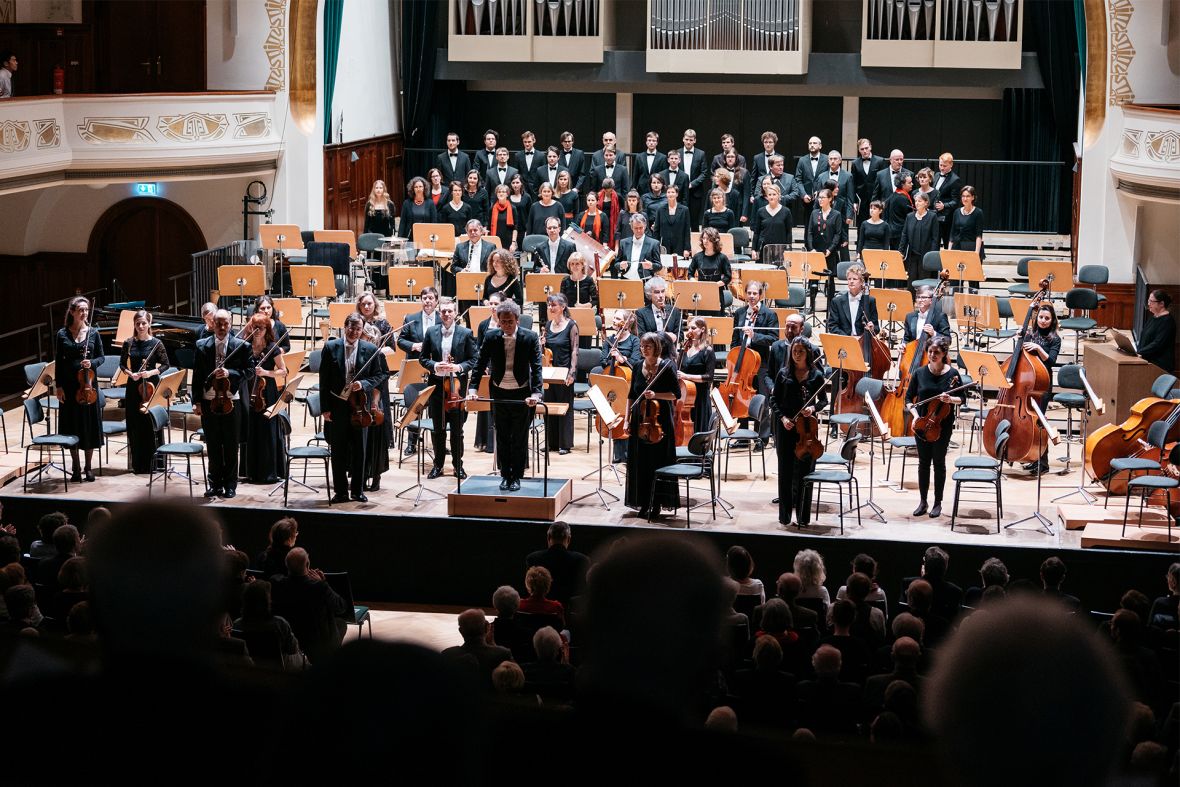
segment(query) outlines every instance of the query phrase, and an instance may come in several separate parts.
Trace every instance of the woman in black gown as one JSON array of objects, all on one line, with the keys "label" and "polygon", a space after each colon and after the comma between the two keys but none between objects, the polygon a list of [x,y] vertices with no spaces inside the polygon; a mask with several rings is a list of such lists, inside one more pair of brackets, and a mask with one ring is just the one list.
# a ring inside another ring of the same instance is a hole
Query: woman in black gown
[{"label": "woman in black gown", "polygon": [[524,306],[524,291],[520,274],[519,264],[514,256],[508,251],[501,249],[497,249],[489,256],[488,263],[489,273],[485,278],[483,296],[485,300],[495,294],[499,294],[504,298],[514,300],[520,308]]},{"label": "woman in black gown", "polygon": [[[650,332],[641,336],[640,345],[643,360],[633,365],[631,387],[628,397],[628,417],[629,430],[625,505],[638,510],[640,517],[649,518],[660,513],[660,509],[679,507],[679,487],[675,484],[662,481],[654,491],[654,508],[650,507],[656,470],[675,463],[676,450],[673,417],[674,404],[680,392],[674,362],[669,358],[673,349],[666,335]],[[650,443],[640,438],[640,427],[648,407],[657,408],[656,419],[663,432],[660,440]]]},{"label": "woman in black gown", "polygon": [[[738,224],[734,212],[727,205],[725,192],[720,188],[715,188],[710,191],[710,207],[706,208],[702,215],[700,222],[701,230],[712,227],[719,232],[727,232]],[[718,172],[726,172],[722,170]]]},{"label": "woman in black gown", "polygon": [[378,233],[385,237],[393,236],[394,224],[393,205],[389,202],[384,181],[378,180],[373,183],[371,193],[365,207],[365,214],[364,233]]},{"label": "woman in black gown", "polygon": [[[389,384],[388,380],[378,389],[381,409],[384,414],[384,424],[369,427],[366,443],[366,454],[365,471],[368,491],[380,490],[380,477],[389,467],[389,448],[393,441],[393,417]],[[390,335],[391,328],[378,301],[372,293],[366,291],[356,300],[356,309],[363,319],[362,338],[380,347],[392,347],[394,340]]]},{"label": "woman in black gown", "polygon": [[544,391],[544,401],[555,403],[565,403],[571,405],[565,414],[560,416],[547,416],[545,429],[548,451],[557,451],[562,455],[570,454],[573,444],[574,424],[573,397],[573,385],[577,369],[579,334],[577,324],[568,314],[568,303],[563,295],[558,293],[547,296],[547,319],[542,329],[543,347],[552,353],[552,366],[568,368],[565,385],[549,384]]},{"label": "woman in black gown", "polygon": [[519,173],[512,176],[509,182],[509,200],[519,215],[520,229],[518,244],[522,241],[524,236],[527,232],[529,213],[533,200],[528,191],[523,177]]},{"label": "woman in black gown", "polygon": [[275,311],[273,299],[268,295],[263,295],[258,298],[253,307],[252,314],[263,314],[271,320],[276,339],[282,352],[289,352],[291,348],[291,338],[289,330]]},{"label": "woman in black gown", "polygon": [[729,286],[732,279],[732,271],[729,259],[721,250],[721,239],[719,231],[712,227],[706,227],[701,231],[699,241],[701,250],[693,256],[688,266],[687,277],[699,281],[709,281],[718,283],[721,310],[725,311],[732,303],[733,298]]},{"label": "woman in black gown", "polygon": [[155,451],[162,443],[161,434],[156,431],[152,416],[140,410],[145,401],[141,393],[141,382],[158,385],[161,373],[168,367],[169,358],[162,342],[151,335],[151,315],[143,309],[134,314],[134,335],[123,344],[120,365],[128,377],[125,396],[122,402],[125,415],[132,472],[138,474],[152,472]]},{"label": "woman in black gown", "polygon": [[711,425],[712,407],[709,395],[712,387],[716,362],[716,354],[709,338],[707,321],[701,317],[694,317],[686,326],[686,342],[682,357],[678,376],[680,380],[693,383],[696,389],[692,413],[694,432],[708,431]]},{"label": "woman in black gown", "polygon": [[546,235],[545,225],[548,217],[557,217],[564,224],[564,207],[554,199],[554,190],[548,182],[542,182],[538,189],[538,201],[533,203],[530,208],[527,224],[527,235]]},{"label": "woman in black gown", "polygon": [[598,209],[598,194],[592,191],[585,196],[586,210],[579,214],[575,223],[588,235],[604,246],[610,245],[612,228],[608,216]]},{"label": "woman in black gown", "polygon": [[665,191],[667,198],[667,203],[656,211],[657,223],[654,233],[666,252],[686,258],[691,255],[691,220],[688,207],[678,202],[679,190],[675,185],[670,185]]},{"label": "woman in black gown", "polygon": [[791,210],[781,204],[781,190],[777,184],[771,183],[766,189],[767,205],[758,209],[755,214],[751,229],[754,235],[754,247],[760,260],[763,247],[771,245],[789,248],[792,240],[792,224]]},{"label": "woman in black gown", "polygon": [[864,265],[862,254],[865,249],[878,250],[889,250],[889,226],[882,218],[885,206],[884,202],[880,200],[873,200],[869,206],[869,218],[860,224],[858,233],[857,250],[857,261]]},{"label": "woman in black gown", "polygon": [[772,391],[779,416],[774,424],[775,444],[779,464],[778,475],[779,524],[785,527],[795,522],[801,527],[807,526],[810,520],[811,498],[810,487],[805,493],[803,479],[815,468],[815,460],[806,453],[802,459],[796,457],[795,451],[799,438],[795,420],[800,415],[813,415],[822,411],[827,405],[827,398],[824,388],[826,381],[818,361],[818,350],[806,339],[799,335],[790,344],[788,361],[776,374]]},{"label": "woman in black gown", "polygon": [[922,261],[926,253],[938,250],[939,230],[936,214],[929,210],[930,200],[926,194],[914,194],[915,211],[906,217],[899,245],[899,250],[903,256],[911,288],[913,282],[923,278]]},{"label": "woman in black gown", "polygon": [[450,199],[442,203],[438,209],[438,221],[442,223],[450,223],[455,229],[456,238],[462,238],[466,233],[466,226],[468,221],[475,217],[471,206],[464,200],[462,184],[457,181],[452,181],[448,186]]},{"label": "woman in black gown", "polygon": [[[839,263],[841,249],[847,241],[846,232],[847,228],[842,214],[833,208],[833,193],[827,188],[820,190],[817,195],[818,206],[811,212],[805,231],[804,246],[809,251],[819,251],[825,255],[827,270],[835,272]],[[834,277],[829,277],[828,283],[832,285],[826,296],[831,299],[834,295]]]},{"label": "woman in black gown", "polygon": [[433,202],[428,195],[429,186],[423,177],[413,177],[407,187],[407,198],[403,203],[400,216],[399,231],[399,236],[408,239],[413,239],[413,226],[417,223],[434,223],[438,221],[437,211]]},{"label": "woman in black gown", "polygon": [[630,225],[631,216],[637,213],[646,213],[637,190],[631,188],[623,199],[623,207],[618,218],[614,234],[615,242],[613,246],[617,252],[619,242],[631,232]]},{"label": "woman in black gown", "polygon": [[961,188],[961,207],[953,213],[950,241],[950,248],[954,250],[973,251],[979,255],[981,262],[985,257],[983,234],[985,228],[983,211],[975,206],[976,192],[973,186],[968,185]]},{"label": "woman in black gown", "polygon": [[509,187],[504,184],[500,184],[495,187],[495,199],[491,206],[488,229],[488,234],[500,239],[501,248],[511,251],[516,251],[518,246],[517,241],[518,237],[523,240],[524,219],[520,212],[511,202]]},{"label": "woman in black gown", "polygon": [[472,218],[478,219],[485,227],[488,223],[489,205],[489,196],[483,184],[478,170],[472,169],[466,173],[463,192],[463,200],[470,206],[472,213]]},{"label": "woman in black gown", "polygon": [[[283,444],[277,419],[268,418],[265,411],[278,400],[278,386],[276,380],[286,376],[286,367],[272,320],[262,313],[254,315],[248,324],[253,364],[250,382],[251,396],[239,404],[247,414],[249,439],[246,454],[248,483],[271,484],[278,482],[280,474],[285,476]],[[262,396],[263,410],[256,409],[252,393],[259,380],[263,381]]]},{"label": "woman in black gown", "polygon": [[[609,314],[614,334],[608,337],[604,329],[599,366],[601,372],[615,376],[624,376],[620,373],[613,373],[620,367],[626,367],[628,371],[636,364],[642,361],[639,338],[635,333],[637,320],[633,311],[622,309],[615,309]],[[627,440],[613,440],[612,451],[612,463],[624,463],[627,459]]]},{"label": "woman in black gown", "polygon": [[1163,289],[1154,289],[1149,294],[1147,301],[1147,309],[1150,315],[1144,322],[1137,347],[1140,357],[1170,372],[1175,365],[1175,350],[1176,324],[1174,316],[1170,314],[1169,308],[1172,298]]},{"label": "woman in black gown", "polygon": [[555,199],[562,207],[562,230],[569,226],[574,219],[577,210],[579,199],[579,194],[573,187],[572,179],[568,170],[563,170],[557,174]]},{"label": "woman in black gown", "polygon": [[[947,392],[962,384],[958,370],[948,363],[949,341],[944,337],[937,336],[929,342],[927,350],[928,363],[916,371],[911,378],[905,396],[907,405],[915,417],[924,416],[940,401],[949,404],[957,399],[960,403],[966,399],[962,391],[953,395]],[[946,455],[954,424],[955,415],[953,407],[941,423],[939,439],[927,442],[923,434],[916,434],[916,446],[919,460],[918,479],[920,502],[912,515],[916,517],[927,513],[927,499],[930,483],[931,465],[934,471],[934,502],[928,513],[931,518],[939,518],[946,477]],[[918,402],[936,398],[917,408],[913,406]]]},{"label": "woman in black gown", "polygon": [[[598,307],[599,301],[598,289],[595,280],[587,273],[585,257],[579,252],[573,252],[567,260],[568,273],[561,283],[561,293],[572,307],[585,306]],[[591,337],[582,337],[585,341]]]},{"label": "woman in black gown", "polygon": [[[59,409],[58,434],[76,436],[79,440],[77,447],[71,449],[72,481],[95,481],[91,466],[93,450],[103,446],[102,415],[106,399],[94,380],[96,402],[82,405],[76,400],[80,389],[79,372],[83,370],[96,371],[104,361],[104,349],[99,333],[89,325],[90,304],[86,298],[79,296],[70,301],[63,327],[58,331],[55,341],[55,380]],[[79,450],[84,451],[84,467],[79,468]]]}]

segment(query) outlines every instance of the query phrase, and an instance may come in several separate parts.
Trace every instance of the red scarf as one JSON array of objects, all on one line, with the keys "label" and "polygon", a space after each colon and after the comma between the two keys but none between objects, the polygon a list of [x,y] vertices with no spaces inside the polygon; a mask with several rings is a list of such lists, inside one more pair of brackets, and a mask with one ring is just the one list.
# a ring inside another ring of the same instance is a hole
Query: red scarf
[{"label": "red scarf", "polygon": [[[592,228],[592,234],[595,240],[601,242],[601,226],[602,212],[599,211],[594,214]],[[579,223],[584,232],[586,229],[586,222],[590,215],[588,210],[583,214]]]},{"label": "red scarf", "polygon": [[515,226],[514,219],[514,215],[511,201],[508,202],[505,208],[501,208],[498,200],[493,206],[491,213],[491,226],[490,231],[492,235],[497,235],[497,230],[498,220],[501,213],[506,213],[506,225],[511,228]]},{"label": "red scarf", "polygon": [[[608,216],[607,238],[604,245],[613,246],[615,239],[615,234],[621,209],[620,204],[621,199],[619,192],[615,191],[613,197],[610,201],[610,207]],[[601,189],[598,193],[599,206],[604,204],[604,199],[605,191]]]},{"label": "red scarf", "polygon": [[910,204],[912,210],[914,203],[914,201],[910,193],[900,188],[895,190],[895,193],[904,195]]}]

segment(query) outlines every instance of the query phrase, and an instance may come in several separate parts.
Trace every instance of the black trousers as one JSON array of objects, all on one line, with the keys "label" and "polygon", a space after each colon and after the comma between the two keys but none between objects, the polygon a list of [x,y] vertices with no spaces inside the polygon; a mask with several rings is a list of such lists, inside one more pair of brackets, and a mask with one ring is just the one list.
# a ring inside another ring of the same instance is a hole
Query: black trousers
[{"label": "black trousers", "polygon": [[796,459],[795,450],[798,440],[798,434],[795,430],[787,431],[783,427],[780,419],[775,424],[775,442],[779,465],[778,470],[779,523],[785,525],[791,524],[793,514],[796,522],[801,525],[807,525],[810,520],[812,495],[811,486],[804,491],[803,478],[815,469],[815,461],[809,455],[802,460]]},{"label": "black trousers", "polygon": [[510,403],[517,401],[522,402],[530,396],[529,388],[509,389],[500,388],[493,383],[489,387],[491,397],[495,400],[508,400],[507,404],[493,404],[493,419],[497,436],[496,445],[497,458],[502,478],[519,479],[523,478],[528,465],[528,446],[529,426],[533,416],[533,408]]},{"label": "black trousers", "polygon": [[433,467],[442,468],[446,457],[447,427],[450,426],[450,446],[452,466],[456,469],[463,468],[463,444],[464,434],[463,429],[467,416],[466,410],[461,409],[448,413],[444,412],[444,397],[440,382],[429,402],[428,408],[433,427],[431,434],[434,454]]},{"label": "black trousers", "polygon": [[566,414],[559,416],[547,416],[545,426],[547,447],[548,451],[556,451],[561,449],[572,450],[574,439],[574,414],[572,403],[574,398],[572,386],[552,384],[544,392],[544,400],[548,403],[565,403],[571,405]]},{"label": "black trousers", "polygon": [[953,420],[948,419],[942,426],[939,441],[927,442],[920,435],[915,439],[918,458],[918,476],[919,492],[922,500],[926,501],[930,485],[930,471],[933,464],[934,476],[934,502],[941,502],[946,480],[946,457],[952,432]]},{"label": "black trousers", "polygon": [[234,410],[222,416],[210,411],[210,401],[202,402],[201,421],[209,457],[209,486],[213,488],[236,489],[238,479],[239,417],[237,411],[241,406],[240,402],[234,401]]},{"label": "black trousers", "polygon": [[347,490],[352,496],[362,493],[365,476],[364,467],[367,430],[352,426],[348,411],[339,411],[332,414],[332,420],[325,422],[325,434],[332,452],[331,461],[334,486],[337,494],[342,494]]}]

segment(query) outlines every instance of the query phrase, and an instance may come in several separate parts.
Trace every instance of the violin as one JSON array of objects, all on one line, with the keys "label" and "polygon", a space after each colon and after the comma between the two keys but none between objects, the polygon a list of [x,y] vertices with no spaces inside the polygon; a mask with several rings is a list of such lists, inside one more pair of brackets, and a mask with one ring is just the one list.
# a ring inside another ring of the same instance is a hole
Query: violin
[{"label": "violin", "polygon": [[720,393],[724,397],[731,414],[735,419],[748,417],[750,402],[755,394],[754,384],[761,362],[761,355],[748,347],[748,342],[743,341],[741,345],[730,350],[726,360],[727,374],[726,381],[718,386]]},{"label": "violin", "polygon": [[1000,390],[996,403],[988,413],[984,425],[983,443],[988,455],[1000,459],[996,454],[996,430],[1000,421],[1008,420],[1010,424],[1005,460],[1011,462],[1028,462],[1040,459],[1042,442],[1039,436],[1042,429],[1035,413],[1029,405],[1030,400],[1040,400],[1050,386],[1050,373],[1041,360],[1024,348],[1030,322],[1042,303],[1049,295],[1050,281],[1046,278],[1039,283],[1039,290],[1031,302],[1006,370],[1005,375],[1010,384],[1009,388]]},{"label": "violin", "polygon": [[365,428],[384,425],[384,414],[379,402],[379,391],[375,388],[367,394],[363,388],[349,393],[348,401],[351,409],[350,416],[351,425],[358,428]]},{"label": "violin", "polygon": [[[80,405],[92,405],[96,403],[98,398],[96,383],[96,371],[92,365],[88,368],[80,368],[77,373],[79,387],[75,394],[75,402]],[[90,358],[91,334],[92,328],[88,326],[86,330],[85,343],[82,360],[87,362]]]},{"label": "violin", "polygon": [[[148,378],[144,377],[139,380],[137,385],[138,393],[142,402],[148,402],[154,394],[156,387]],[[136,373],[141,374],[145,371],[149,361],[155,348],[153,343],[152,350],[148,352]]]},{"label": "violin", "polygon": [[[444,404],[443,402],[444,413],[449,413],[458,411],[464,408],[465,397],[460,390],[460,381],[457,375],[453,372],[443,379]],[[454,363],[452,354],[448,353],[445,358],[445,363],[450,364]]]},{"label": "violin", "polygon": [[[686,445],[695,431],[695,424],[692,416],[697,394],[697,383],[681,379],[678,380],[680,392],[674,410],[674,420],[677,446]],[[681,370],[685,356],[692,342],[691,338],[686,338],[683,344],[679,349],[679,355],[677,363],[677,371]]]},{"label": "violin", "polygon": [[233,403],[230,376],[220,377],[215,376],[212,383],[213,391],[213,397],[209,404],[209,408],[212,413],[219,415],[227,415],[233,412]]},{"label": "violin", "polygon": [[[906,433],[906,422],[909,412],[905,402],[905,395],[911,378],[916,370],[927,364],[926,350],[930,337],[923,330],[915,339],[906,345],[898,362],[898,381],[894,389],[886,393],[879,408],[882,419],[889,426],[891,434],[901,435]],[[950,272],[944,269],[939,274],[940,282],[929,309],[926,324],[930,324],[936,316],[939,302],[942,297],[950,279]]]},{"label": "violin", "polygon": [[815,415],[806,415],[800,414],[793,419],[794,429],[798,436],[797,442],[794,451],[797,459],[802,460],[807,456],[816,461],[823,454],[824,445],[819,436],[819,421]]},{"label": "violin", "polygon": [[[914,416],[912,424],[913,434],[928,443],[937,442],[941,437],[943,424],[953,411],[954,403],[940,400],[941,393],[933,397],[915,403],[911,406],[915,408],[930,403],[925,416]],[[968,383],[953,388],[945,392],[949,394],[972,387],[977,383]]]},{"label": "violin", "polygon": [[[261,413],[265,411],[267,406],[265,398],[266,379],[256,371],[250,397],[250,404],[251,408],[254,412]],[[256,365],[260,370],[261,365],[268,359],[275,349],[279,347],[283,337],[279,337],[274,343],[263,355],[258,361]]]},{"label": "violin", "polygon": [[658,369],[652,376],[637,402],[639,424],[636,428],[636,433],[640,440],[647,444],[656,444],[665,438],[665,432],[659,421],[660,407],[659,400],[654,398],[648,400],[645,396],[665,369],[671,366],[670,362],[661,361]]}]

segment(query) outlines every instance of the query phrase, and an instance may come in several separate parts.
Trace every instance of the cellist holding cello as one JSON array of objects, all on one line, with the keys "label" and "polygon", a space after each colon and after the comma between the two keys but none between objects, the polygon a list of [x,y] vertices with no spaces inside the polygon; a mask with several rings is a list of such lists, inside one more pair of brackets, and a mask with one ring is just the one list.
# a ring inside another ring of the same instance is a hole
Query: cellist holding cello
[{"label": "cellist holding cello", "polygon": [[772,389],[778,416],[774,425],[776,451],[778,456],[778,487],[779,523],[786,528],[794,522],[804,528],[810,519],[810,486],[805,497],[803,480],[815,467],[815,451],[810,449],[812,440],[822,453],[822,440],[818,436],[818,422],[814,417],[827,406],[828,400],[825,392],[826,380],[818,360],[818,350],[805,338],[798,336],[790,342],[787,363],[778,372]]},{"label": "cellist holding cello", "polygon": [[[727,366],[741,356],[741,348],[757,353],[759,359],[753,385],[753,393],[770,394],[772,379],[769,374],[770,349],[780,332],[777,314],[762,303],[767,287],[766,282],[751,280],[745,286],[745,304],[734,313],[734,328]],[[760,435],[761,442],[765,444],[770,432],[769,422],[764,419]],[[743,370],[734,369],[728,376],[741,378]],[[748,356],[742,359],[743,365],[750,362]]]}]

